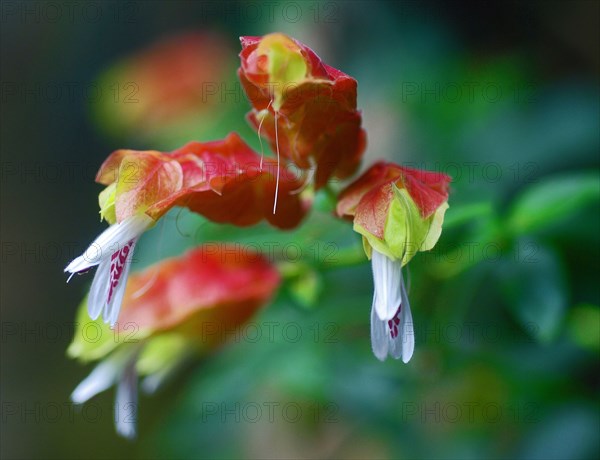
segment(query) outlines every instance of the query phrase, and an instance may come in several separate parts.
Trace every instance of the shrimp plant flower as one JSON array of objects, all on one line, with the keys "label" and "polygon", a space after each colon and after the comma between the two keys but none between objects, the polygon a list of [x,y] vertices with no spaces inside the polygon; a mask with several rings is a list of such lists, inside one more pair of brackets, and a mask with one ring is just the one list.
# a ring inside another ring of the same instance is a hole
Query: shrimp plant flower
[{"label": "shrimp plant flower", "polygon": [[[100,167],[96,180],[107,187],[99,194],[100,214],[110,225],[90,246],[84,253],[69,263],[65,270],[71,275],[85,272],[94,266],[98,266],[87,301],[89,315],[93,320],[100,316],[112,326],[117,322],[135,246],[140,236],[151,227],[174,206],[185,207],[215,222],[246,226],[253,225],[264,219],[276,227],[286,229],[296,227],[305,215],[309,203],[295,191],[302,187],[301,180],[272,158],[263,159],[236,135],[232,133],[223,140],[202,143],[191,142],[173,152],[118,150],[112,153]],[[275,214],[271,210],[269,197],[275,195],[277,187],[279,194],[280,208]]]},{"label": "shrimp plant flower", "polygon": [[402,358],[405,363],[411,359],[414,349],[414,337],[412,316],[402,269],[418,252],[433,249],[441,234],[444,214],[448,206],[448,190],[450,177],[441,173],[419,170],[381,161],[370,168],[340,194],[336,209],[338,216],[352,218],[354,230],[362,236],[364,249],[372,264],[374,292],[371,314],[371,340],[373,352],[378,359],[383,360],[389,355],[396,359]]},{"label": "shrimp plant flower", "polygon": [[[116,385],[115,420],[117,432],[128,439],[136,436],[138,376],[143,376],[141,388],[153,393],[193,353],[207,354],[224,344],[227,335],[218,332],[237,330],[271,299],[280,284],[280,273],[264,256],[237,245],[202,245],[181,256],[163,261],[129,277],[133,253],[140,238],[174,207],[186,208],[216,223],[246,227],[265,221],[281,230],[293,229],[303,221],[319,188],[332,195],[331,179],[349,180],[359,169],[366,146],[366,134],[357,105],[357,80],[323,62],[311,48],[279,32],[259,37],[242,36],[238,76],[252,108],[246,117],[261,143],[261,154],[254,151],[235,133],[211,142],[190,142],[173,151],[116,149],[101,165],[95,180],[105,187],[99,195],[100,218],[110,224],[82,254],[64,268],[71,277],[97,267],[89,292],[79,307],[75,336],[66,353],[83,362],[100,361],[96,368],[75,389],[70,397],[77,405]],[[448,199],[450,176],[379,161],[337,195],[336,214],[353,222],[353,229],[362,236],[363,248],[372,265],[374,291],[371,313],[371,342],[374,355],[383,362],[388,356],[408,362],[413,355],[415,343],[412,318],[403,268],[418,252],[432,249],[440,237]],[[126,73],[142,71],[149,80],[150,105],[172,99],[167,108],[143,106],[150,115],[138,109],[126,115],[132,127],[152,126],[154,121],[190,112],[200,99],[186,96],[212,69],[187,59],[207,46],[206,38],[186,36],[157,48],[125,69]],[[171,78],[173,69],[188,69],[181,88],[178,74]],[[265,157],[262,151],[262,138],[268,142],[274,156]],[[300,176],[291,172],[290,165],[300,170]],[[87,334],[95,330],[94,341]]]},{"label": "shrimp plant flower", "polygon": [[67,351],[69,356],[82,362],[101,361],[91,373],[76,387],[71,396],[73,403],[81,404],[116,384],[115,423],[117,432],[125,438],[135,438],[138,409],[138,375],[143,376],[142,389],[147,393],[152,393],[161,386],[190,358],[197,355],[206,356],[223,345],[230,332],[238,329],[272,298],[280,282],[279,272],[264,256],[232,244],[200,246],[179,257],[168,259],[131,276],[123,297],[121,317],[112,331],[104,322],[88,318],[86,300],[80,306],[74,338]]},{"label": "shrimp plant flower", "polygon": [[242,50],[240,54],[241,64],[237,74],[252,106],[247,118],[251,125],[268,140],[273,151],[289,159],[302,170],[310,170],[314,175],[315,189],[323,187],[332,176],[341,179],[350,177],[358,168],[366,146],[366,133],[361,127],[362,117],[357,108],[357,81],[349,75],[326,64],[307,46],[292,38],[280,33],[273,33],[261,37],[241,36]]}]

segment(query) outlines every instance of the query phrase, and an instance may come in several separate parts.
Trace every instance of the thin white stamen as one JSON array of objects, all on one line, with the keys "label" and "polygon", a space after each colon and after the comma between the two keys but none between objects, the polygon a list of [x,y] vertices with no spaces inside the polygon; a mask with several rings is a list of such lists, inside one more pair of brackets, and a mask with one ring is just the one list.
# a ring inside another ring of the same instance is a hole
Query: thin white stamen
[{"label": "thin white stamen", "polygon": [[[261,118],[258,128],[257,132],[260,145],[261,153],[260,167],[259,168],[260,172],[262,172],[263,166],[264,154],[264,150],[262,141],[261,134],[262,125],[266,116],[266,115],[262,117]],[[273,101],[273,99],[271,99],[266,109],[264,109],[268,111]]]},{"label": "thin white stamen", "polygon": [[276,185],[274,201],[273,214],[277,213],[276,212],[278,197],[278,193],[280,174],[280,155],[278,137],[278,112],[275,112],[275,118],[274,116],[275,124],[275,136],[276,144],[277,162],[277,166]]}]

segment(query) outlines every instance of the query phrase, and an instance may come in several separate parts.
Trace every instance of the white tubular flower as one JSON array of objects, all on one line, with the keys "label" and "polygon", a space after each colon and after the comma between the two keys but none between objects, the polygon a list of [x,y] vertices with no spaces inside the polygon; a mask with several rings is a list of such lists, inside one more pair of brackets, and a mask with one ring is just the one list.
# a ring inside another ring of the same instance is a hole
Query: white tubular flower
[{"label": "white tubular flower", "polygon": [[117,388],[114,409],[114,420],[117,433],[128,439],[136,438],[136,428],[138,408],[138,402],[137,397],[138,393],[137,384],[138,386],[136,366],[138,358],[142,348],[141,344],[118,350],[98,365],[94,369],[76,388],[71,395],[71,400],[76,404],[83,404],[93,397],[116,384]]},{"label": "white tubular flower", "polygon": [[396,359],[402,358],[403,362],[407,363],[411,358],[414,350],[414,337],[412,316],[401,269],[401,260],[395,261],[373,249],[372,256],[372,265],[375,288],[371,313],[371,339],[373,352],[379,360],[384,361],[388,355]]},{"label": "white tubular flower", "polygon": [[71,395],[71,400],[76,404],[82,404],[98,394],[108,389],[115,384],[123,368],[123,362],[120,360],[110,359],[100,363],[75,389]]},{"label": "white tubular flower", "polygon": [[448,208],[449,185],[452,179],[446,174],[407,167],[387,162],[377,162],[339,194],[336,210],[339,217],[352,218],[354,231],[362,235],[365,252],[372,262],[375,289],[371,318],[372,348],[377,358],[384,360],[388,354],[395,358],[401,358],[406,363],[411,359],[414,349],[414,338],[411,313],[402,275],[402,268],[419,252],[431,250],[440,238],[445,213]]},{"label": "white tubular flower", "polygon": [[91,318],[95,320],[102,314],[103,320],[113,326],[117,321],[124,293],[134,248],[139,236],[152,226],[155,221],[143,212],[108,227],[90,246],[84,253],[75,259],[63,270],[71,274],[69,281],[74,274],[85,272],[94,266],[98,266],[90,291],[88,299],[88,312]]},{"label": "white tubular flower", "polygon": [[138,412],[138,381],[136,367],[137,360],[134,358],[129,361],[125,367],[121,375],[117,385],[114,413],[116,430],[118,434],[128,439],[135,439],[137,431],[136,427]]},{"label": "white tubular flower", "polygon": [[401,286],[402,282],[401,265],[400,261],[395,261],[373,249],[372,256],[372,265],[374,284],[374,307],[380,320],[390,320],[395,317],[397,311],[401,303]]}]

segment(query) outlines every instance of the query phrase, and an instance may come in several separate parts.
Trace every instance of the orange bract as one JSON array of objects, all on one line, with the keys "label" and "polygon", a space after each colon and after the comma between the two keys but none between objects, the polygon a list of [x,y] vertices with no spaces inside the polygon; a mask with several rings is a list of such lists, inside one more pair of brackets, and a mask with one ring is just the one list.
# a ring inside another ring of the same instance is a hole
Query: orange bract
[{"label": "orange bract", "polygon": [[[116,218],[119,222],[142,210],[156,221],[174,206],[182,206],[202,215],[215,222],[246,226],[253,225],[264,219],[279,228],[292,228],[299,224],[306,212],[308,205],[296,192],[302,185],[302,181],[283,165],[278,166],[274,159],[262,159],[235,133],[231,133],[225,139],[206,143],[192,142],[170,153],[151,151],[118,150],[109,156],[99,170],[96,181],[108,186],[116,182],[115,203]],[[279,180],[278,208],[275,214],[272,210],[278,174]]]},{"label": "orange bract", "polygon": [[378,162],[370,168],[340,193],[336,210],[338,216],[352,218],[363,227],[379,238],[383,236],[388,210],[394,195],[392,185],[394,185],[400,189],[405,188],[417,207],[422,218],[429,218],[448,197],[448,189],[451,178],[445,174],[421,170],[400,166],[392,163]]},{"label": "orange bract", "polygon": [[[165,331],[185,324],[185,330],[192,333],[210,330],[228,331],[244,322],[259,308],[267,303],[276,291],[280,280],[277,270],[260,254],[232,245],[216,243],[200,246],[181,257],[165,260],[141,272],[130,276],[122,306],[118,327],[126,329],[133,323],[142,331]],[[217,338],[222,334],[212,334]]]},{"label": "orange bract", "polygon": [[[262,37],[242,37],[241,66],[237,74],[254,109],[247,115],[252,126],[267,138],[273,151],[278,151],[302,169],[316,168],[315,185],[317,189],[325,185],[331,177],[346,178],[352,175],[359,166],[366,144],[366,133],[361,127],[361,113],[356,109],[357,81],[346,74],[323,63],[311,49],[301,43],[282,34],[272,34]],[[269,59],[279,59],[284,61],[282,65],[270,68]]]}]

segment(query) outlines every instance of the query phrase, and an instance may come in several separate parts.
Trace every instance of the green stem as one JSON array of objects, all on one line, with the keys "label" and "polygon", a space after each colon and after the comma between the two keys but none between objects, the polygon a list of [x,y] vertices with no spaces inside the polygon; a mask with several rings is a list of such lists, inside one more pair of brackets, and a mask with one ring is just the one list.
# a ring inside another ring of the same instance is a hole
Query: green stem
[{"label": "green stem", "polygon": [[324,260],[312,265],[308,263],[298,262],[287,262],[285,261],[277,262],[278,269],[284,279],[292,279],[309,270],[317,270],[322,272],[327,271],[355,266],[367,263],[367,259],[361,246],[350,246],[342,249]]}]

